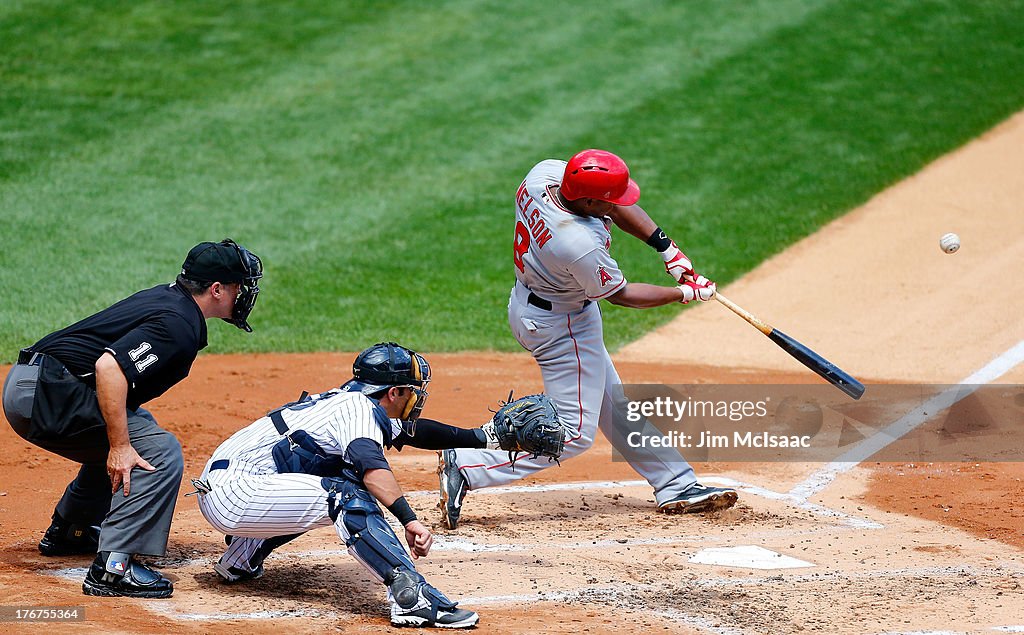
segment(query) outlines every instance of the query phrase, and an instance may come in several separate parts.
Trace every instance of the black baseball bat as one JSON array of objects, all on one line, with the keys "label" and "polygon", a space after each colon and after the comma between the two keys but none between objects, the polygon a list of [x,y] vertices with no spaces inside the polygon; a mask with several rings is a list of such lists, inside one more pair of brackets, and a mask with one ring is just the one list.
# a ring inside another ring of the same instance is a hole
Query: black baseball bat
[{"label": "black baseball bat", "polygon": [[830,383],[838,388],[855,400],[859,399],[865,392],[865,386],[853,377],[826,359],[798,341],[759,319],[717,292],[714,298],[766,335],[777,345],[789,354]]}]

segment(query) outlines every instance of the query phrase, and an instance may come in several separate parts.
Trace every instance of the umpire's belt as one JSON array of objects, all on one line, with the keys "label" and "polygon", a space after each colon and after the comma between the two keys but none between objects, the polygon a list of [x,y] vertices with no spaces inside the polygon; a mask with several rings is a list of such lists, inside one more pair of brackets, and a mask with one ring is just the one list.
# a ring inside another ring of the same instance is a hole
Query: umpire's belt
[{"label": "umpire's belt", "polygon": [[18,361],[18,365],[25,365],[29,366],[40,365],[42,361],[43,355],[42,353],[34,352],[28,349],[22,349],[19,354]]},{"label": "umpire's belt", "polygon": [[514,292],[519,300],[543,310],[558,313],[572,313],[586,308],[592,302],[588,299],[581,303],[573,302],[569,303],[553,302],[537,295],[527,287],[521,283],[517,282],[514,288]]}]

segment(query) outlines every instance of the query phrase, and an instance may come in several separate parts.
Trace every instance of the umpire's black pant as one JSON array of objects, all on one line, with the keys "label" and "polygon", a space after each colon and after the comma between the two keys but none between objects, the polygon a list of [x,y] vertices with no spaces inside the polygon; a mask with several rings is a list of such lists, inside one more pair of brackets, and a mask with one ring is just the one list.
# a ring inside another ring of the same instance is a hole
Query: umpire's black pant
[{"label": "umpire's black pant", "polygon": [[[61,409],[46,403],[45,390],[39,390],[42,364],[18,364],[10,369],[3,388],[3,408],[8,421],[18,435],[37,446],[82,464],[77,476],[67,487],[56,507],[56,512],[69,523],[101,526],[99,550],[161,556],[165,554],[171,522],[183,471],[183,459],[180,445],[174,435],[160,428],[150,413],[142,408],[127,411],[129,440],[138,454],[157,469],[152,472],[138,468],[131,472],[130,494],[126,497],[121,489],[112,495],[106,464],[109,447],[105,424],[93,388],[83,383],[69,388],[75,393],[67,400],[76,403],[75,411],[69,418],[65,407],[63,415],[76,423],[69,427],[60,422],[46,420],[45,414]],[[59,365],[52,357],[46,364]]]}]

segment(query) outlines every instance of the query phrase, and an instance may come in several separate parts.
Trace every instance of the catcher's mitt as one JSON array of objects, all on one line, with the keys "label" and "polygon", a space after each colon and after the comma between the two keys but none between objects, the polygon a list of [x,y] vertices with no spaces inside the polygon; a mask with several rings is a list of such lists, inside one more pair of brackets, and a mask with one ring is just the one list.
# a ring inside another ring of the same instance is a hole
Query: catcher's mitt
[{"label": "catcher's mitt", "polygon": [[513,400],[510,392],[509,400],[500,407],[486,427],[490,427],[499,448],[509,452],[513,467],[519,453],[530,453],[532,458],[543,456],[557,461],[563,451],[565,431],[559,420],[554,402],[545,394],[529,395]]}]

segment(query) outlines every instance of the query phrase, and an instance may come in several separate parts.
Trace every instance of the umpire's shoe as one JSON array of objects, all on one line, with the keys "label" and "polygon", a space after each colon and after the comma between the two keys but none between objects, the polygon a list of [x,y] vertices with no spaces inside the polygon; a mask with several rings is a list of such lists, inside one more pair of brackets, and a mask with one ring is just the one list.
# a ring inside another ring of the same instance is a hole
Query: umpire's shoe
[{"label": "umpire's shoe", "polygon": [[721,488],[705,486],[698,483],[694,483],[677,496],[659,505],[659,510],[668,513],[692,513],[724,510],[730,508],[737,502],[738,494],[733,488]]},{"label": "umpire's shoe", "polygon": [[39,551],[46,556],[60,556],[93,554],[97,552],[100,527],[75,524],[69,523],[55,511],[52,516],[52,521],[38,545]]},{"label": "umpire's shoe", "polygon": [[109,552],[99,552],[87,574],[83,586],[83,593],[87,595],[113,597],[158,598],[167,598],[173,594],[173,583],[157,572],[129,558],[126,563],[115,563],[116,568],[124,573],[111,573],[106,567]]},{"label": "umpire's shoe", "polygon": [[438,507],[441,511],[443,525],[450,530],[456,529],[459,521],[463,500],[468,490],[468,485],[455,461],[457,453],[453,450],[438,451],[439,461],[438,472],[439,478],[440,500]]}]

